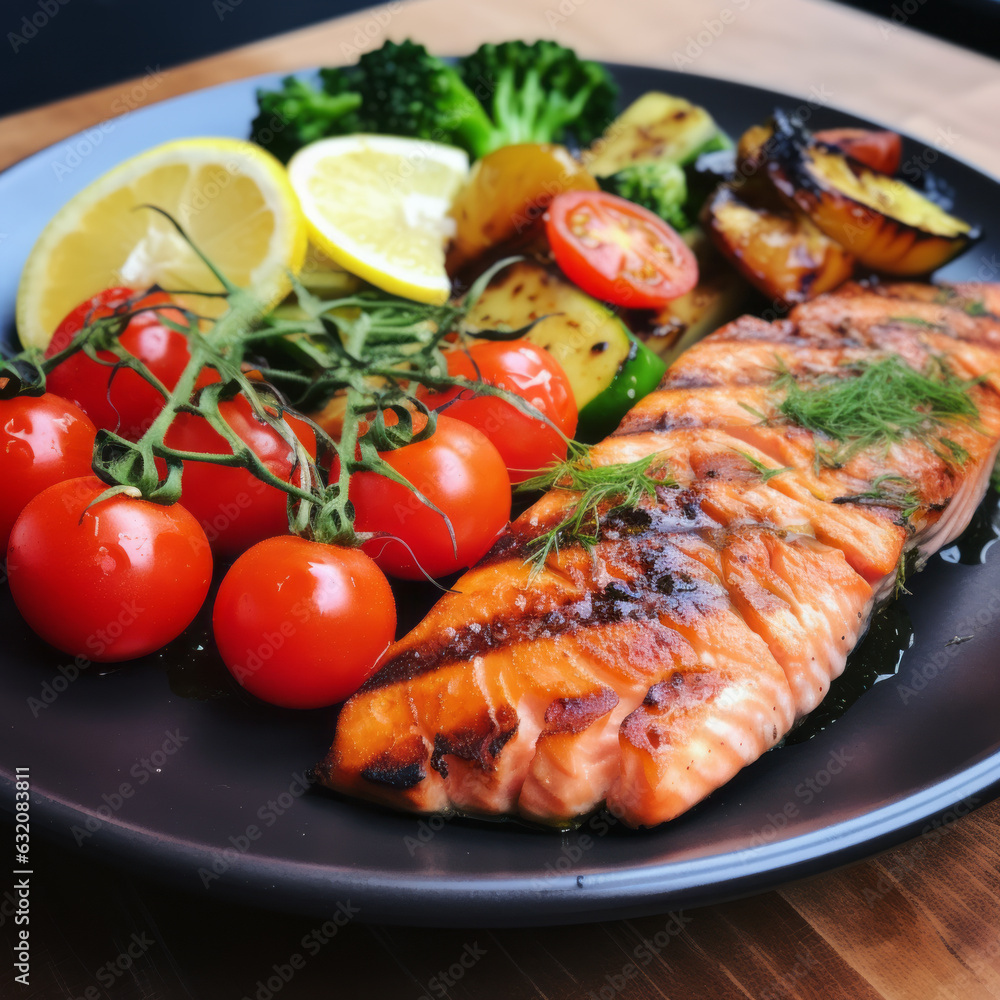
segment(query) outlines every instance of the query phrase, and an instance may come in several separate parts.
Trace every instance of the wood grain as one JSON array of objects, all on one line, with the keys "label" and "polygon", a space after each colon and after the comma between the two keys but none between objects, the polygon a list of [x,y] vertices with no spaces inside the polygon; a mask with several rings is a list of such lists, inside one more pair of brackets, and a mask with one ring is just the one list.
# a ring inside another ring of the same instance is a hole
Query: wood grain
[{"label": "wood grain", "polygon": [[[995,802],[877,859],[748,900],[670,915],[573,928],[433,931],[347,925],[272,994],[286,1000],[329,996],[527,1000],[738,998],[824,1000],[976,1000],[1000,997],[1000,803]],[[207,86],[263,72],[351,61],[386,38],[416,37],[443,54],[467,51],[486,39],[554,37],[591,56],[720,76],[814,97],[911,132],[1000,175],[1000,75],[993,61],[860,13],[817,0],[627,0],[508,0],[488,6],[449,0],[425,0],[404,5],[394,3],[163,72],[152,66],[148,76],[0,120],[0,167],[119,112]],[[249,998],[298,952],[317,922],[191,898],[96,866],[88,859],[47,848],[34,984],[25,998],[80,997],[91,987],[113,998]],[[149,934],[155,943],[105,989],[94,971],[119,955],[132,933]],[[0,974],[0,995],[15,994],[7,967]],[[450,968],[463,973],[442,986]]]},{"label": "wood grain", "polygon": [[[487,39],[553,37],[591,56],[619,62],[659,66],[758,84],[805,97],[821,95],[829,103],[909,131],[1000,176],[1000,75],[994,60],[823,0],[511,0],[487,6],[452,0],[422,0],[405,4],[394,0],[380,7],[161,72],[153,65],[147,76],[0,120],[0,168],[55,141],[126,110],[200,88],[260,73],[349,62],[387,38],[414,37],[443,54],[465,53]],[[235,5],[230,18],[241,16]]]}]

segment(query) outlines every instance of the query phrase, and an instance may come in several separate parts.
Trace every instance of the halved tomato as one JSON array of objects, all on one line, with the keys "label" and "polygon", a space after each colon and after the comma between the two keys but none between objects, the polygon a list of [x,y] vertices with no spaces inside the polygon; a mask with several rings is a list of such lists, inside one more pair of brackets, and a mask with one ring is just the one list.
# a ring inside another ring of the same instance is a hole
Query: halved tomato
[{"label": "halved tomato", "polygon": [[655,214],[627,200],[606,192],[572,191],[556,196],[545,216],[547,236],[557,262],[566,275],[586,292],[609,303],[623,307],[655,309],[691,290],[698,282],[698,268],[695,256],[676,232]]}]

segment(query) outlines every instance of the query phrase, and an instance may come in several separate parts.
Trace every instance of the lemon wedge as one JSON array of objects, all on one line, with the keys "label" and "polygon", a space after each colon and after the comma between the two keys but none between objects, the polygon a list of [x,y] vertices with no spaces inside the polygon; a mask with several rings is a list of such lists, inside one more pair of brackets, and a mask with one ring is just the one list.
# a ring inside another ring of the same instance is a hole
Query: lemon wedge
[{"label": "lemon wedge", "polygon": [[[251,143],[229,138],[197,138],[167,142],[121,163],[74,196],[48,223],[28,257],[17,292],[16,317],[19,336],[24,346],[46,347],[56,326],[69,311],[104,288],[117,285],[143,289],[155,283],[172,290],[222,291],[221,284],[165,217],[142,205],[155,205],[176,219],[203,253],[235,284],[250,289],[270,306],[290,291],[289,273],[301,269],[308,241],[305,221],[283,166],[270,154]],[[192,296],[181,299],[202,314],[217,315],[226,308],[225,300]]]},{"label": "lemon wedge", "polygon": [[385,291],[426,303],[445,303],[451,286],[444,267],[444,248],[455,227],[447,212],[468,174],[468,158],[463,149],[427,141],[378,135],[352,135],[316,141],[297,152],[288,165],[289,178],[305,213],[312,242],[337,264]]}]

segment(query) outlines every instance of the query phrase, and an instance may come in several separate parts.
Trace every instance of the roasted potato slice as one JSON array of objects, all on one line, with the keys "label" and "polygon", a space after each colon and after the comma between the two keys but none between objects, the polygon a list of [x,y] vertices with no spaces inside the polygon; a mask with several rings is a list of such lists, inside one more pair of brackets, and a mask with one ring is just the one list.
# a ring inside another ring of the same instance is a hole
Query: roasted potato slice
[{"label": "roasted potato slice", "polygon": [[512,251],[523,249],[535,238],[546,208],[557,194],[572,190],[597,190],[597,181],[562,145],[525,143],[505,146],[477,161],[466,183],[457,196],[450,213],[455,222],[455,234],[447,255],[447,270],[453,275],[495,248],[503,247]]},{"label": "roasted potato slice", "polygon": [[701,222],[715,245],[757,289],[783,305],[798,303],[833,289],[851,277],[854,261],[852,255],[841,246],[826,236],[802,214],[794,211],[779,212],[753,206],[742,199],[730,185],[721,185],[705,205]]},{"label": "roasted potato slice", "polygon": [[873,170],[832,147],[815,141],[776,115],[776,140],[767,158],[767,171],[772,183],[789,204],[806,213],[820,230],[852,253],[861,265],[893,276],[919,276],[937,269],[968,248],[981,235],[969,223],[956,218],[903,182]]}]

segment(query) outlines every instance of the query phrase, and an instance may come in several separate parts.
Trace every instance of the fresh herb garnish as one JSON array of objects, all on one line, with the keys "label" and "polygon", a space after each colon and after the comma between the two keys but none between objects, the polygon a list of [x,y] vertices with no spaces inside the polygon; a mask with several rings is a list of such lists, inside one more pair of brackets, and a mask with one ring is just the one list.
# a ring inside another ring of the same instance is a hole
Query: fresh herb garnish
[{"label": "fresh herb garnish", "polygon": [[735,449],[733,450],[753,466],[755,470],[759,473],[763,482],[766,483],[772,478],[785,472],[793,471],[793,467],[768,467],[748,453]]},{"label": "fresh herb garnish", "polygon": [[946,331],[947,329],[944,325],[937,323],[915,316],[894,316],[889,318],[888,322],[894,322],[910,324],[940,331]]},{"label": "fresh herb garnish", "polygon": [[911,481],[903,476],[891,474],[882,474],[873,480],[869,489],[853,495],[837,497],[832,502],[836,504],[855,503],[899,508],[903,519],[908,520],[922,506],[922,502]]},{"label": "fresh herb garnish", "polygon": [[663,453],[655,453],[628,463],[595,466],[591,461],[589,449],[576,443],[572,443],[566,460],[553,465],[547,470],[516,487],[521,492],[556,490],[581,493],[580,497],[565,517],[553,527],[529,542],[533,575],[542,569],[552,554],[558,554],[561,546],[579,544],[590,552],[601,539],[601,517],[617,511],[638,506],[644,497],[655,498],[657,487],[671,487],[677,485],[676,480],[666,467]]},{"label": "fresh herb garnish", "polygon": [[760,421],[765,426],[768,422],[768,418],[766,414],[746,403],[739,400],[738,405]]},{"label": "fresh herb garnish", "polygon": [[939,437],[939,443],[946,450],[947,454],[942,454],[942,452],[936,450],[936,453],[946,461],[961,466],[965,464],[969,457],[969,452],[963,446],[952,440],[946,437]]},{"label": "fresh herb garnish", "polygon": [[774,385],[776,391],[785,394],[778,410],[792,422],[841,443],[838,449],[818,449],[818,459],[831,467],[841,465],[859,451],[872,446],[886,446],[910,436],[928,440],[936,429],[947,422],[959,420],[973,422],[978,416],[978,410],[968,391],[982,379],[961,379],[954,375],[942,358],[931,358],[923,372],[910,367],[893,354],[875,362],[860,362],[845,367],[843,375],[825,375],[804,386],[786,370],[780,371]]},{"label": "fresh herb garnish", "polygon": [[992,314],[986,308],[983,300],[967,299],[960,295],[957,290],[951,287],[945,286],[940,289],[933,299],[935,304],[946,305],[960,308],[968,315],[974,317],[987,316]]}]

